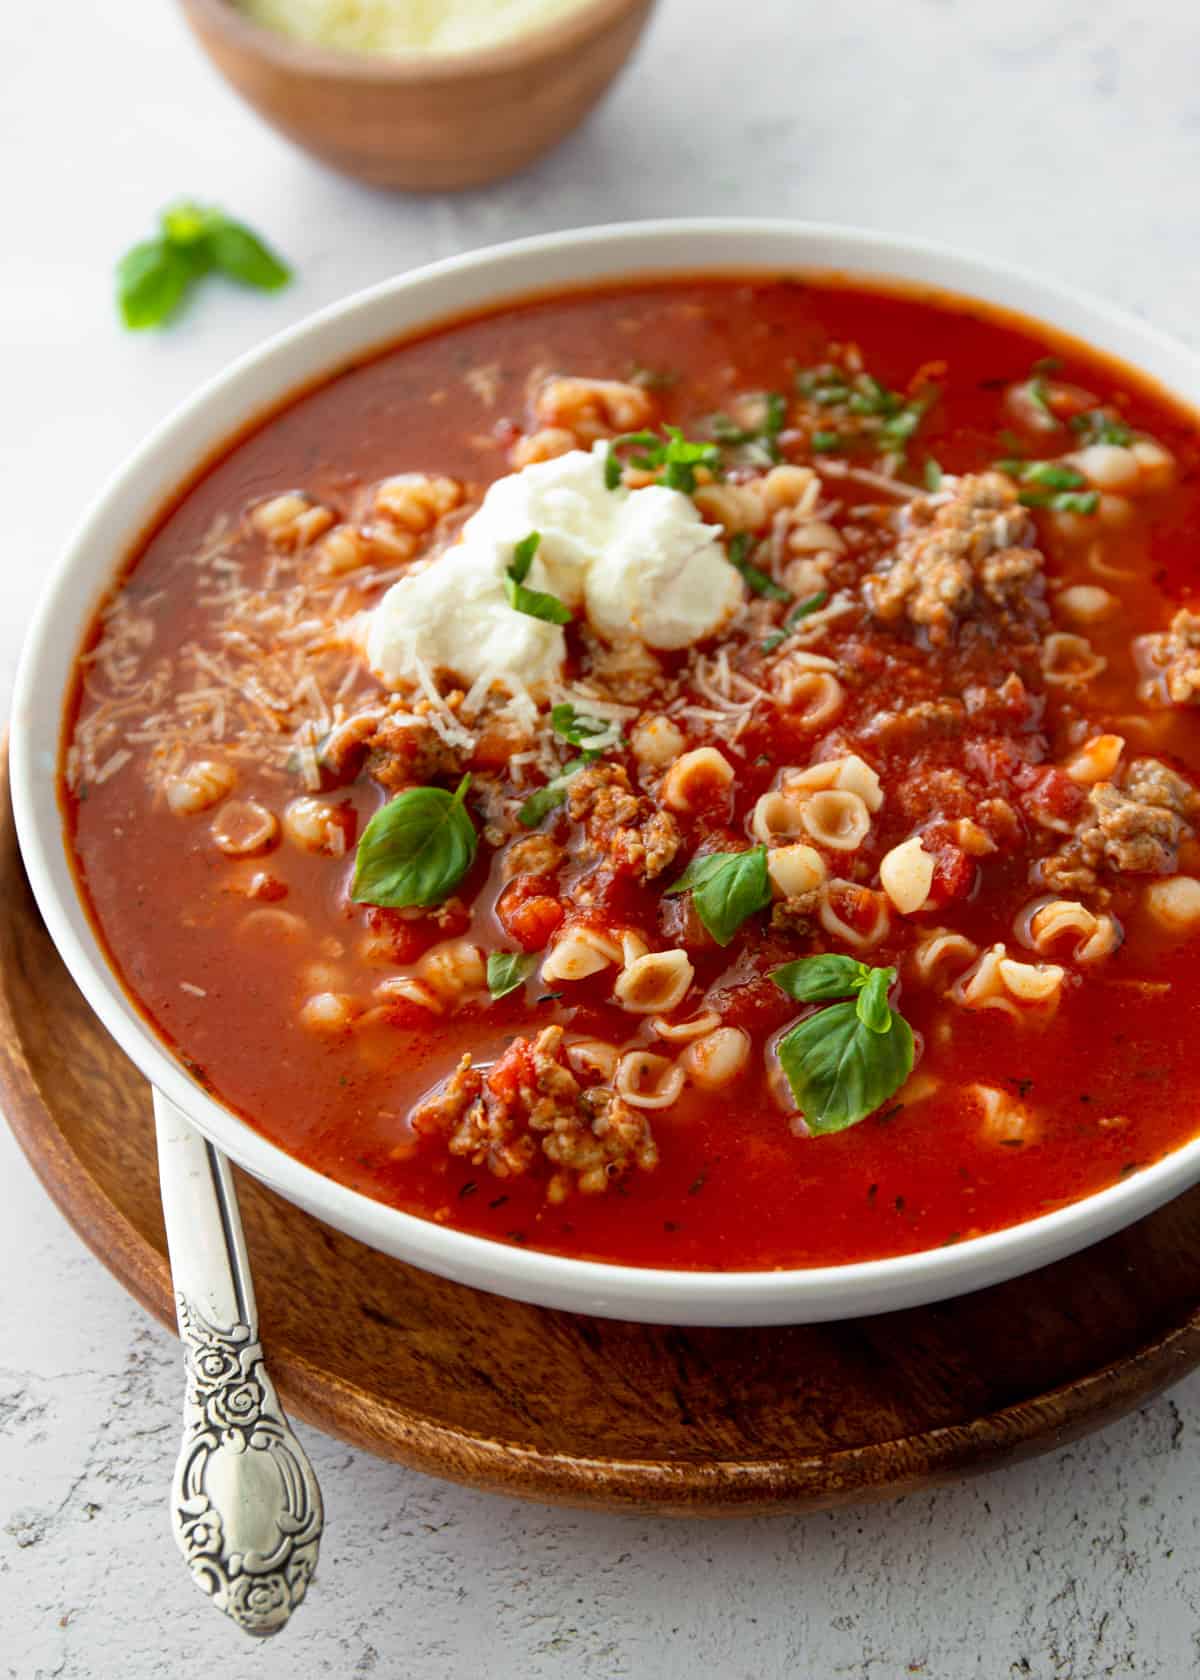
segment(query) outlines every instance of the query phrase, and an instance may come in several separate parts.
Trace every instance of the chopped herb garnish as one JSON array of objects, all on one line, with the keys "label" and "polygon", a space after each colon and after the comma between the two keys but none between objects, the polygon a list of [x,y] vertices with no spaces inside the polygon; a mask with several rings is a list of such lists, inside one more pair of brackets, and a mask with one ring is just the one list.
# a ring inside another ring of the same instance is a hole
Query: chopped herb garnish
[{"label": "chopped herb garnish", "polygon": [[351,899],[390,908],[426,907],[441,903],[466,875],[476,855],[477,833],[464,803],[471,777],[467,773],[454,793],[434,786],[409,788],[375,812],[358,842]]},{"label": "chopped herb garnish", "polygon": [[516,953],[494,951],[488,955],[486,969],[488,987],[493,999],[498,1000],[519,988],[532,973],[539,963],[536,954],[522,952]]},{"label": "chopped herb garnish", "polygon": [[823,430],[817,430],[810,435],[810,447],[814,453],[833,453],[848,447],[848,442],[837,431]]},{"label": "chopped herb garnish", "polygon": [[728,561],[739,573],[748,587],[755,593],[768,599],[786,601],[791,599],[791,593],[754,564],[748,557],[756,545],[748,532],[738,532],[731,538],[727,552]]},{"label": "chopped herb garnish", "polygon": [[828,591],[822,590],[807,597],[796,605],[788,614],[781,627],[766,638],[761,645],[763,653],[773,652],[799,624],[802,620],[823,607],[828,599]]},{"label": "chopped herb garnish", "polygon": [[600,754],[593,752],[582,755],[571,761],[549,782],[526,799],[517,812],[518,819],[526,828],[536,828],[550,812],[563,804],[567,796],[567,787],[572,777],[592,762]]},{"label": "chopped herb garnish", "polygon": [[602,719],[579,712],[571,702],[562,702],[551,708],[550,719],[554,732],[571,745],[584,748],[597,755],[604,751],[624,745],[620,729],[615,721]]},{"label": "chopped herb garnish", "polygon": [[940,464],[934,457],[929,457],[924,464],[923,478],[926,489],[931,493],[936,493],[941,490],[944,473]]},{"label": "chopped herb garnish", "polygon": [[132,246],[117,265],[117,301],[125,327],[135,330],[164,325],[176,314],[195,282],[210,272],[218,272],[235,281],[260,290],[276,290],[291,279],[291,270],[252,230],[217,209],[181,201],[162,212],[157,236]]},{"label": "chopped herb garnish", "polygon": [[600,758],[604,752],[624,745],[623,737],[615,723],[579,713],[570,702],[562,702],[551,709],[551,726],[561,738],[582,749],[579,755],[564,766],[554,778],[524,801],[516,814],[524,827],[535,828],[552,811],[565,803],[569,781],[580,771]]},{"label": "chopped herb garnish", "polygon": [[911,1073],[914,1057],[913,1035],[907,1021],[889,1005],[888,994],[897,977],[895,968],[873,968],[846,956],[832,954],[797,960],[773,972],[772,979],[791,997],[804,1002],[827,1003],[787,1033],[778,1043],[779,1061],[811,1133],[821,1135],[843,1130],[869,1116],[897,1091]]},{"label": "chopped herb garnish", "polygon": [[727,945],[743,922],[771,901],[765,844],[747,850],[729,853],[711,853],[691,861],[680,878],[666,890],[668,896],[691,890],[693,904],[702,923],[719,945]]},{"label": "chopped herb garnish", "polygon": [[723,447],[737,449],[743,462],[749,465],[769,466],[778,462],[780,458],[778,438],[787,420],[787,400],[783,393],[770,391],[762,394],[762,420],[757,426],[739,425],[722,413],[715,414],[710,422],[713,435]]},{"label": "chopped herb garnish", "polygon": [[1069,424],[1086,445],[1095,444],[1106,444],[1127,446],[1133,441],[1134,433],[1124,422],[1100,409],[1077,414],[1071,417]]},{"label": "chopped herb garnish", "polygon": [[514,610],[543,621],[561,625],[570,622],[573,616],[571,610],[553,594],[527,588],[525,583],[541,540],[540,533],[533,531],[514,546],[512,561],[506,572],[505,587],[508,600]]},{"label": "chopped herb garnish", "polygon": [[1033,508],[1043,508],[1049,511],[1090,515],[1095,513],[1099,505],[1099,493],[1094,490],[1086,492],[1054,492],[1047,490],[1027,490],[1021,492],[1018,499],[1023,505]]},{"label": "chopped herb garnish", "polygon": [[1021,483],[1038,486],[1053,490],[1070,490],[1083,488],[1087,483],[1086,477],[1076,469],[1054,461],[1041,460],[1031,461],[1006,458],[995,463],[997,469]]},{"label": "chopped herb garnish", "polygon": [[650,431],[622,434],[611,441],[605,463],[605,484],[614,491],[621,483],[622,463],[618,451],[630,450],[629,463],[640,470],[657,473],[658,484],[691,495],[697,487],[696,469],[704,466],[715,473],[719,471],[720,451],[716,442],[693,442],[686,439],[680,428],[668,425],[664,428],[665,438]]}]

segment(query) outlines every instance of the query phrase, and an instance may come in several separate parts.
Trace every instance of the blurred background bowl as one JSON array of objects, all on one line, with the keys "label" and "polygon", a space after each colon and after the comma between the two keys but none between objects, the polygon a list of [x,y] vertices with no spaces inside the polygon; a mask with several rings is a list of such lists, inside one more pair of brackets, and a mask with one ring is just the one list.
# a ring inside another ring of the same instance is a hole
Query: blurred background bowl
[{"label": "blurred background bowl", "polygon": [[377,186],[423,191],[471,188],[514,174],[552,147],[584,119],[628,59],[648,19],[655,0],[586,0],[564,17],[491,47],[451,53],[415,51],[387,56],[342,52],[301,42],[251,22],[228,0],[182,0],[183,10],[197,39],[224,78],[267,122],[304,149],[341,172]]}]

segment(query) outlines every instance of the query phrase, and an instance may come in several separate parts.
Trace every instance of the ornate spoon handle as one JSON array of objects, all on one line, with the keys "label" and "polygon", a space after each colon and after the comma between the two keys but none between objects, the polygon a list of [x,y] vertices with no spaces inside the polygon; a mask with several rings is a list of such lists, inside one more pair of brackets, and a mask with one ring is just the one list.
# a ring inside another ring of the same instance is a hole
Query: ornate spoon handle
[{"label": "ornate spoon handle", "polygon": [[302,1600],[316,1563],[323,1522],[322,1499],[312,1467],[288,1424],[264,1364],[248,1257],[228,1162],[157,1089],[154,1094],[160,1185],[186,1370],[183,1439],[172,1490],[172,1530],[197,1583],[245,1632],[262,1637],[279,1631]]}]

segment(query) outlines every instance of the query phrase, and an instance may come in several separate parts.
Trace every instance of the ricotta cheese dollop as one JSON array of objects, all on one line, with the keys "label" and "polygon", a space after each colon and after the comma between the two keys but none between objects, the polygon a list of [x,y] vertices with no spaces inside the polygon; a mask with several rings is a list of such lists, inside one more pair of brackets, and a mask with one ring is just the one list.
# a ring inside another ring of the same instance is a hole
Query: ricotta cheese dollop
[{"label": "ricotta cheese dollop", "polygon": [[606,449],[602,444],[592,452],[574,451],[496,480],[452,547],[395,583],[369,616],[364,644],[369,665],[391,687],[420,680],[421,670],[446,670],[468,685],[486,677],[511,689],[545,690],[561,674],[567,651],[564,629],[516,610],[508,601],[504,582],[515,546],[535,530],[541,538],[525,587],[554,595],[611,644],[635,640],[657,650],[680,649],[717,632],[732,616],[745,596],[740,576],[729,563],[718,530],[705,524],[688,495],[660,486],[608,489],[604,480]]}]

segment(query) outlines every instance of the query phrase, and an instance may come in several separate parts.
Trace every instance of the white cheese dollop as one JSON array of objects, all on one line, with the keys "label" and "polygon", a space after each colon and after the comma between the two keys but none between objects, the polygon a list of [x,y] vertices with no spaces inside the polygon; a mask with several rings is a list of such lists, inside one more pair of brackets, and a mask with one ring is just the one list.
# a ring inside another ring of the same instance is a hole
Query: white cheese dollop
[{"label": "white cheese dollop", "polygon": [[468,684],[485,677],[510,688],[544,689],[561,674],[567,648],[563,629],[513,609],[505,593],[505,577],[515,545],[535,530],[542,538],[525,586],[555,595],[575,612],[582,608],[590,625],[607,642],[638,641],[657,649],[679,649],[716,632],[733,614],[744,597],[741,579],[726,557],[718,530],[704,524],[690,497],[662,486],[609,490],[604,483],[605,446],[592,452],[574,451],[507,476],[493,484],[454,546],[394,584],[369,616],[365,642],[367,660],[380,679],[391,686],[420,679],[420,667],[445,670]]}]

